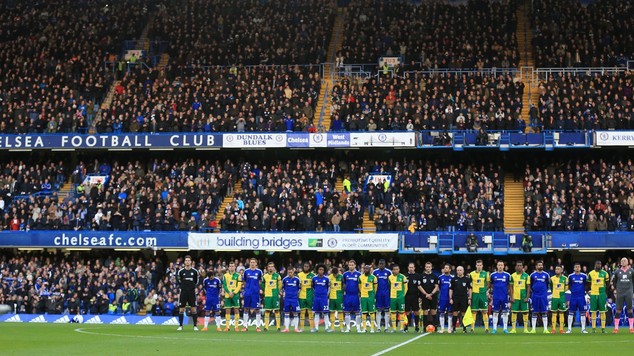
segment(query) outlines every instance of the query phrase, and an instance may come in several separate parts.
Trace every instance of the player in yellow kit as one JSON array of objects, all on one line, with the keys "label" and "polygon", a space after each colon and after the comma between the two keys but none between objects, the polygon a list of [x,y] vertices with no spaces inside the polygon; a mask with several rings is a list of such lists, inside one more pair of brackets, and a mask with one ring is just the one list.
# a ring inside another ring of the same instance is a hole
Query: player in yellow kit
[{"label": "player in yellow kit", "polygon": [[473,321],[470,330],[473,334],[478,312],[482,313],[482,319],[485,326],[485,332],[489,333],[488,320],[488,298],[487,294],[490,283],[490,277],[488,272],[483,270],[483,264],[482,260],[476,260],[476,269],[469,274],[472,286],[472,299],[471,306]]},{"label": "player in yellow kit", "polygon": [[400,314],[400,331],[405,332],[404,328],[408,323],[405,311],[405,295],[407,291],[407,287],[408,281],[406,276],[400,273],[400,267],[397,265],[392,265],[392,274],[388,277],[390,288],[390,312],[392,328],[392,332],[396,331],[397,313]]},{"label": "player in yellow kit", "polygon": [[524,333],[529,333],[528,327],[529,319],[528,312],[529,310],[528,305],[528,301],[530,297],[530,279],[528,274],[524,270],[523,261],[517,261],[515,266],[516,272],[511,275],[511,280],[512,292],[510,297],[511,305],[512,319],[511,323],[512,327],[510,333],[516,333],[516,327],[517,315],[518,313],[522,314],[524,325]]},{"label": "player in yellow kit", "polygon": [[311,264],[308,262],[304,262],[302,271],[297,275],[300,280],[302,285],[299,296],[300,310],[299,330],[303,330],[305,324],[306,314],[307,314],[311,330],[315,328],[314,323],[314,312],[312,311],[313,299],[312,279],[316,276],[312,271]]},{"label": "player in yellow kit", "polygon": [[338,272],[340,272],[338,267],[333,267],[331,273],[329,277],[330,281],[330,289],[329,302],[330,316],[331,330],[334,330],[335,316],[335,311],[339,322],[341,331],[344,332],[343,304],[343,291],[342,286],[343,276]]},{"label": "player in yellow kit", "polygon": [[226,325],[224,330],[229,332],[231,319],[231,312],[233,309],[234,315],[235,331],[239,331],[239,320],[240,298],[240,293],[242,286],[242,277],[236,270],[235,262],[229,262],[228,271],[223,276],[224,304]]},{"label": "player in yellow kit", "polygon": [[364,273],[359,278],[360,301],[362,317],[361,320],[361,330],[358,330],[361,334],[366,332],[367,317],[370,317],[371,333],[374,333],[374,324],[376,309],[375,298],[377,287],[377,277],[371,273],[370,265],[366,264],[364,267]]},{"label": "player in yellow kit", "polygon": [[606,325],[606,316],[607,288],[609,287],[610,279],[609,275],[606,271],[602,269],[602,261],[596,261],[594,270],[593,270],[588,273],[588,277],[591,286],[590,293],[590,313],[593,333],[596,333],[596,325],[597,313],[600,313],[602,333],[606,333],[605,329]]},{"label": "player in yellow kit", "polygon": [[264,304],[264,330],[268,332],[270,321],[270,313],[273,313],[278,331],[281,331],[280,322],[280,308],[279,295],[281,288],[281,277],[275,270],[275,266],[273,262],[269,262],[267,266],[267,273],[263,276]]},{"label": "player in yellow kit", "polygon": [[565,293],[567,289],[568,282],[568,278],[562,274],[563,270],[563,266],[555,266],[555,275],[550,278],[550,285],[552,296],[551,302],[552,334],[556,334],[557,317],[559,314],[560,329],[560,333],[564,333],[565,312],[567,311]]}]

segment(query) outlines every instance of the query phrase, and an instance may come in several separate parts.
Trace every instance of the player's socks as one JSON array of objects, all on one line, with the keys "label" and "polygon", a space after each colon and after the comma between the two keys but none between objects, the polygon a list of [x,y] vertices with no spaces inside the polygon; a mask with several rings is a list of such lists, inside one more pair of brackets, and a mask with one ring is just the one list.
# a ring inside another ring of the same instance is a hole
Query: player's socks
[{"label": "player's socks", "polygon": [[[391,314],[389,311],[384,311],[384,323],[385,323],[384,328],[386,331],[389,327],[389,323],[391,319]],[[394,327],[395,329],[395,326]]]},{"label": "player's socks", "polygon": [[489,327],[489,313],[487,312],[485,313],[483,313],[483,321],[485,329],[485,331],[487,331],[488,333]]},{"label": "player's socks", "polygon": [[290,324],[290,314],[286,314],[285,312],[284,319],[284,328],[287,329],[289,328]]},{"label": "player's socks", "polygon": [[537,323],[537,314],[535,313],[534,312],[531,318],[532,326],[532,331],[535,331]]},{"label": "player's socks", "polygon": [[396,330],[396,327],[397,313],[393,312],[391,314],[390,312],[391,322],[392,330]]},{"label": "player's socks", "polygon": [[407,313],[403,312],[399,315],[401,315],[400,326],[400,330],[404,330],[405,325],[409,324],[408,323],[408,320]]},{"label": "player's socks", "polygon": [[[373,320],[376,320],[376,314],[378,313],[370,313],[370,326],[371,330],[374,330],[375,326]],[[376,325],[378,326],[376,327],[380,329],[380,326]]]},{"label": "player's socks", "polygon": [[306,313],[303,309],[300,313],[299,321],[300,329],[303,329],[305,324],[305,320],[306,316],[305,315]]},{"label": "player's socks", "polygon": [[[337,315],[339,321],[340,329],[341,330],[343,331],[344,329],[344,316],[342,312],[338,312]],[[334,329],[334,326],[333,327]]]},{"label": "player's socks", "polygon": [[502,315],[503,330],[507,330],[508,326],[509,317],[509,313],[507,312],[503,312]]},{"label": "player's socks", "polygon": [[574,312],[570,312],[568,316],[568,330],[571,330],[573,325],[574,317]]},{"label": "player's socks", "polygon": [[[256,324],[256,328],[259,328],[261,324],[261,313],[258,311],[256,311],[255,314]],[[265,327],[268,328],[268,324],[266,324]]]},{"label": "player's socks", "polygon": [[[314,313],[313,325],[311,325],[311,329],[318,329],[319,323],[320,318],[319,313]],[[314,328],[313,326],[314,324]]]},{"label": "player's socks", "polygon": [[209,323],[210,317],[206,315],[204,318],[204,326],[205,330],[207,328]]},{"label": "player's socks", "polygon": [[445,326],[445,313],[441,313],[439,317],[440,331],[443,332],[444,332]]},{"label": "player's socks", "polygon": [[559,312],[559,319],[560,327],[560,331],[563,331],[564,329],[565,316],[563,312]]},{"label": "player's socks", "polygon": [[517,317],[517,313],[513,312],[512,314],[511,312],[511,328],[514,329],[516,328]]},{"label": "player's socks", "polygon": [[524,329],[525,331],[529,329],[528,328],[529,317],[528,313],[523,313],[522,316],[524,325]]},{"label": "player's socks", "polygon": [[586,329],[586,318],[585,314],[582,314],[581,317],[581,325],[582,331]]},{"label": "player's socks", "polygon": [[315,329],[317,326],[314,322],[315,313],[311,311],[309,311],[309,321],[310,327],[311,329]]},{"label": "player's socks", "polygon": [[[267,310],[264,315],[264,326],[265,330],[268,330],[270,322],[270,312]],[[259,323],[258,324],[259,326]]]},{"label": "player's socks", "polygon": [[605,329],[606,325],[606,312],[600,312],[600,318],[601,328],[604,329]]},{"label": "player's socks", "polygon": [[452,314],[448,314],[447,321],[448,319],[448,329],[447,327],[448,332],[450,332],[454,329],[453,324],[453,316]]},{"label": "player's socks", "polygon": [[615,330],[618,330],[619,328],[620,320],[620,316],[617,315],[617,316],[614,321],[615,326]]},{"label": "player's socks", "polygon": [[377,328],[379,328],[380,330],[382,318],[381,311],[380,311],[376,313],[375,312],[375,317]]},{"label": "player's socks", "polygon": [[355,320],[356,322],[357,331],[361,330],[362,320],[361,315],[358,311],[356,314]]},{"label": "player's socks", "polygon": [[471,330],[474,330],[475,326],[475,321],[477,320],[477,316],[478,312],[476,311],[477,312],[472,312],[472,315],[473,321],[470,326]]},{"label": "player's socks", "polygon": [[330,324],[334,326],[335,322],[335,313],[333,312],[332,314],[331,312],[329,316]]},{"label": "player's socks", "polygon": [[280,313],[276,311],[274,314],[276,323],[276,328],[279,329],[281,328],[281,315]]},{"label": "player's socks", "polygon": [[544,332],[548,330],[548,317],[546,313],[545,313],[543,314],[542,315],[542,320]]},{"label": "player's socks", "polygon": [[634,318],[628,318],[630,329],[633,329],[634,327]]},{"label": "player's socks", "polygon": [[183,324],[184,318],[184,311],[183,313],[179,313],[178,316],[179,324],[182,328]]},{"label": "player's socks", "polygon": [[245,311],[243,314],[243,328],[246,329],[248,328],[249,318],[249,313]]},{"label": "player's socks", "polygon": [[552,324],[552,330],[554,331],[556,330],[557,322],[558,313],[552,312],[551,320]]},{"label": "player's socks", "polygon": [[493,312],[493,319],[492,328],[493,330],[497,330],[498,323],[499,317],[499,312]]},{"label": "player's socks", "polygon": [[590,314],[591,318],[591,321],[592,329],[596,329],[596,321],[597,315],[595,315],[599,312],[592,311]]},{"label": "player's socks", "polygon": [[225,312],[226,328],[225,326],[226,331],[228,331],[230,326],[231,318],[231,314],[230,309],[226,309]]},{"label": "player's socks", "polygon": [[295,331],[296,330],[301,330],[301,328],[299,328],[299,322],[300,318],[298,316],[294,316],[293,321]]},{"label": "player's socks", "polygon": [[350,330],[351,318],[349,313],[344,313],[344,321],[346,329],[346,330]]}]

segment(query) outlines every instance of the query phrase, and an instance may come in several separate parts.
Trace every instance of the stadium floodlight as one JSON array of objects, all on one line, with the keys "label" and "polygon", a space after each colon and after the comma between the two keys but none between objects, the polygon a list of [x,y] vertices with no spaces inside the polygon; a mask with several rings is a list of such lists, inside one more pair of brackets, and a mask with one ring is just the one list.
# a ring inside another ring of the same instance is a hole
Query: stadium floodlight
[{"label": "stadium floodlight", "polygon": [[114,251],[139,251],[142,249],[138,248],[118,248],[114,249]]},{"label": "stadium floodlight", "polygon": [[218,147],[198,147],[194,149],[198,151],[218,151],[221,149]]},{"label": "stadium floodlight", "polygon": [[43,248],[28,247],[26,248],[18,248],[18,251],[42,251],[45,249]]},{"label": "stadium floodlight", "polygon": [[89,248],[67,248],[64,250],[69,251],[90,251],[93,249]]},{"label": "stadium floodlight", "polygon": [[163,251],[168,252],[188,252],[189,250],[190,249],[176,248],[165,248],[167,249],[163,249]]},{"label": "stadium floodlight", "polygon": [[584,253],[604,253],[607,251],[604,249],[580,249],[579,252]]},{"label": "stadium floodlight", "polygon": [[121,152],[132,151],[132,149],[130,148],[109,148],[108,151],[116,151]]}]

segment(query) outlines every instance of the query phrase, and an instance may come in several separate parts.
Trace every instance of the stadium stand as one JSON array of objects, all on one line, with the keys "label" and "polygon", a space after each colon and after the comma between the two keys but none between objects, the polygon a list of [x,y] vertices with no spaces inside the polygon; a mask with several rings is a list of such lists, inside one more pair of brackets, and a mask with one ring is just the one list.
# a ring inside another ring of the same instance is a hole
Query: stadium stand
[{"label": "stadium stand", "polygon": [[340,57],[344,64],[354,64],[377,63],[380,56],[403,56],[404,63],[421,62],[425,69],[442,68],[509,68],[517,66],[519,60],[515,36],[517,24],[514,1],[504,1],[472,0],[463,5],[454,5],[441,1],[427,1],[420,3],[405,1],[382,1],[365,0],[352,2],[346,11],[347,19],[344,32],[343,47]]},{"label": "stadium stand", "polygon": [[593,1],[586,5],[582,5],[578,0],[539,0],[533,2],[533,21],[536,33],[533,39],[533,44],[536,50],[535,60],[538,67],[602,67],[625,66],[628,59],[634,58],[634,37],[627,31],[622,30],[633,26],[634,6],[631,2],[614,0],[603,0]]},{"label": "stadium stand", "polygon": [[525,197],[524,213],[525,219],[525,230],[530,231],[614,231],[621,230],[634,231],[634,195],[630,188],[633,169],[631,159],[592,159],[543,162],[539,165],[527,164],[524,175]]},{"label": "stadium stand", "polygon": [[162,76],[154,68],[147,71],[143,69],[129,72],[117,86],[113,102],[103,120],[98,123],[96,128],[99,133],[119,132],[219,132],[314,131],[315,107],[321,84],[319,66],[271,66],[184,68],[168,66],[166,75]]}]

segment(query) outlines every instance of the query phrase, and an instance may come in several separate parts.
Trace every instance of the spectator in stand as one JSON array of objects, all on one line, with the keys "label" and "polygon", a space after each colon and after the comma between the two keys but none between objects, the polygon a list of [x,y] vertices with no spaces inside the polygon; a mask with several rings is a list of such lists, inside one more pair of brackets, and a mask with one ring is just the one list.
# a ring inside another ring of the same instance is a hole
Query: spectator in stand
[{"label": "spectator in stand", "polygon": [[418,66],[425,69],[444,68],[509,68],[518,66],[519,58],[515,36],[517,25],[514,1],[469,0],[466,5],[452,5],[442,1],[427,1],[417,4],[409,1],[363,0],[352,2],[347,11],[347,19],[344,26],[343,51],[338,62],[363,64],[376,63],[381,56],[400,56],[407,63],[419,62]]},{"label": "spectator in stand", "polygon": [[170,41],[169,54],[173,63],[178,66],[201,65],[234,65],[320,63],[325,61],[335,15],[335,3],[328,0],[301,1],[297,0],[269,1],[249,0],[237,2],[229,2],[221,0],[188,0],[184,3],[167,3],[158,14],[150,31],[149,37]]},{"label": "spectator in stand", "polygon": [[559,76],[550,76],[548,80],[539,84],[539,113],[532,113],[538,117],[533,118],[534,125],[542,127],[546,130],[570,131],[575,130],[611,130],[616,129],[629,130],[634,129],[634,108],[632,107],[634,78],[631,73],[624,73],[616,74],[569,75]]},{"label": "spectator in stand", "polygon": [[117,130],[124,132],[208,132],[231,131],[237,132],[290,131],[307,132],[315,123],[315,109],[321,84],[318,67],[302,66],[264,66],[258,67],[217,67],[205,69],[182,69],[169,67],[167,77],[159,77],[157,70],[130,72],[123,80],[108,113],[95,125],[98,132],[108,133]]},{"label": "spectator in stand", "polygon": [[634,4],[628,1],[608,0],[602,0],[594,1],[586,5],[577,0],[538,0],[533,2],[533,22],[536,26],[537,32],[533,39],[533,44],[536,50],[535,62],[538,67],[603,67],[626,66],[626,61],[634,58],[634,38],[629,31],[623,31],[634,26]]},{"label": "spectator in stand", "polygon": [[527,165],[524,176],[525,198],[525,227],[527,231],[608,231],[627,230],[634,216],[634,194],[630,187],[634,166],[630,159],[591,159],[585,161],[581,160],[562,162],[552,162],[538,166]]},{"label": "spectator in stand", "polygon": [[446,73],[433,75],[422,72],[406,73],[404,77],[384,78],[379,81],[372,79],[365,81],[355,81],[345,78],[332,87],[332,115],[331,130],[336,131],[343,129],[351,131],[420,130],[444,130],[459,129],[478,130],[482,127],[488,130],[519,130],[518,122],[522,108],[523,83],[516,81],[509,75],[496,76],[487,74],[450,74]]}]

